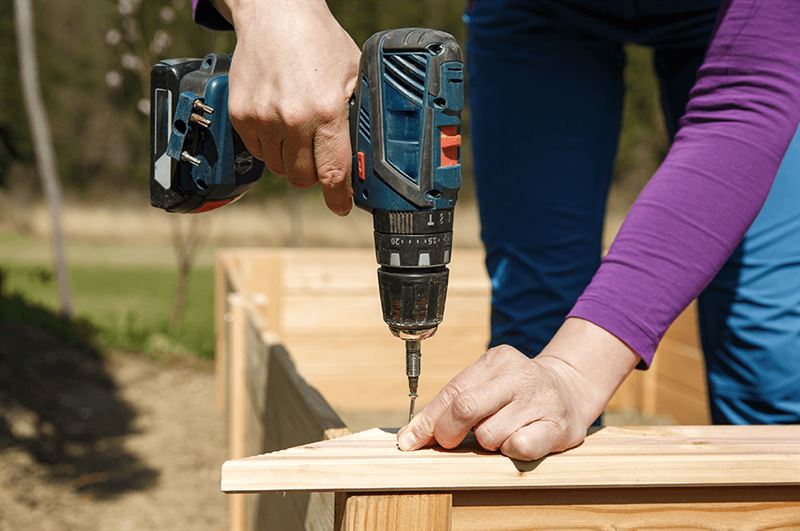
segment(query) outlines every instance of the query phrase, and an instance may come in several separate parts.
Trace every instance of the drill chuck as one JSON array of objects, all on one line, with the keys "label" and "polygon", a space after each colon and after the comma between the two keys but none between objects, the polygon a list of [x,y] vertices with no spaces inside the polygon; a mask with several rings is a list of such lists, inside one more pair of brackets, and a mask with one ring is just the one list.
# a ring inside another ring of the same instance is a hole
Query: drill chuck
[{"label": "drill chuck", "polygon": [[442,321],[449,275],[446,265],[450,261],[452,242],[453,210],[405,212],[375,211],[374,216],[376,255],[379,264],[378,279],[383,316],[392,333],[404,339],[424,339],[433,334]]}]

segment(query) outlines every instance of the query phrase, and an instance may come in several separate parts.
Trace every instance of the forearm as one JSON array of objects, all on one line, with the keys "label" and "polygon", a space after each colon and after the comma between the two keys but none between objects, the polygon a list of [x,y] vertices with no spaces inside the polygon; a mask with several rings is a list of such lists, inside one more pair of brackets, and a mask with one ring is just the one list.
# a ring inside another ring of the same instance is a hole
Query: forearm
[{"label": "forearm", "polygon": [[664,332],[681,311],[705,288],[737,245],[763,205],[782,158],[800,119],[800,46],[800,5],[794,0],[759,2],[752,0],[733,0],[722,12],[721,19],[673,145],[664,163],[635,203],[603,263],[570,315],[589,320],[618,336],[649,363]]},{"label": "forearm", "polygon": [[[237,19],[244,21],[250,20],[250,13],[254,10],[261,12],[273,12],[276,16],[293,12],[294,8],[323,7],[327,10],[326,0],[302,0],[302,4],[296,0],[193,0],[193,6],[196,19],[199,23],[203,22],[197,19],[198,10],[205,10],[205,15],[218,15],[234,28],[237,28]],[[211,8],[217,13],[210,13]]]}]

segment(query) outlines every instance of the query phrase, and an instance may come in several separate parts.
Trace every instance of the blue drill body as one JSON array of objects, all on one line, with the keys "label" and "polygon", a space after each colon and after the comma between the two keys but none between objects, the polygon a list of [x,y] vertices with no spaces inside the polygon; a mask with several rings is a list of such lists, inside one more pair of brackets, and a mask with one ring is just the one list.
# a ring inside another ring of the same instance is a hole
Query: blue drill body
[{"label": "blue drill body", "polygon": [[[450,209],[454,207],[461,184],[461,167],[458,163],[460,138],[456,131],[460,124],[460,112],[463,108],[463,66],[459,57],[439,62],[432,61],[436,56],[426,48],[412,51],[383,50],[386,35],[372,37],[376,42],[366,44],[378,47],[381,60],[372,72],[368,60],[363,61],[359,87],[356,92],[356,112],[350,113],[354,131],[353,192],[356,205],[367,210],[405,211]],[[441,160],[448,150],[455,151],[448,160]],[[363,169],[359,170],[359,157],[363,157]],[[382,99],[378,103],[372,100],[376,94]],[[432,68],[437,70],[435,77],[429,73]],[[443,149],[442,141],[452,143]],[[379,114],[378,121],[372,118]]]}]

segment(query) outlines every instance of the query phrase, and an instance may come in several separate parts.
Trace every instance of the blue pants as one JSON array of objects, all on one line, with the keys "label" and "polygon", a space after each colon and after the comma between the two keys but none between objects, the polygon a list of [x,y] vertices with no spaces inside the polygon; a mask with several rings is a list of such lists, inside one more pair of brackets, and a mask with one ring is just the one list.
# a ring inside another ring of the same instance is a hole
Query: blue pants
[{"label": "blue pants", "polygon": [[[631,42],[652,47],[666,125],[671,137],[675,132],[713,29],[718,1],[619,1],[478,0],[467,14],[469,33],[468,56],[472,141],[475,173],[487,267],[492,283],[492,345],[507,343],[532,356],[538,353],[553,335],[599,266],[605,206],[620,129],[623,93],[624,43]],[[701,336],[706,360],[712,418],[715,423],[761,423],[800,422],[800,132],[785,157],[769,199],[743,241],[699,300]]]}]

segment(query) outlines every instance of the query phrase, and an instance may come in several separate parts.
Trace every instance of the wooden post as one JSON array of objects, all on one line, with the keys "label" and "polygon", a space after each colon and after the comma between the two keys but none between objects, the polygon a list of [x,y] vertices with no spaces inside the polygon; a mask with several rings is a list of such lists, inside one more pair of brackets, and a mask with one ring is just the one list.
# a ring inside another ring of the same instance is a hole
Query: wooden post
[{"label": "wooden post", "polygon": [[337,495],[335,507],[335,531],[449,531],[451,526],[452,493],[429,493],[353,494],[341,493]]},{"label": "wooden post", "polygon": [[62,224],[62,193],[57,169],[56,158],[49,122],[40,86],[35,39],[34,16],[31,2],[27,0],[16,0],[14,9],[17,40],[18,60],[22,93],[29,119],[29,124],[38,172],[49,204],[53,261],[62,317],[73,318],[72,299]]},{"label": "wooden post", "polygon": [[[229,308],[232,316],[231,329],[230,372],[228,389],[229,393],[228,400],[229,406],[228,442],[230,459],[236,459],[246,456],[245,410],[247,397],[246,386],[245,319],[244,301],[239,294],[230,294],[228,298]],[[229,497],[229,527],[231,531],[242,531],[246,530],[245,495],[240,494]]]},{"label": "wooden post", "polygon": [[215,350],[214,389],[214,412],[220,414],[225,411],[226,403],[225,361],[226,351],[225,320],[227,308],[226,277],[227,273],[225,260],[222,254],[218,252],[215,256],[214,275],[215,279],[214,302]]}]

